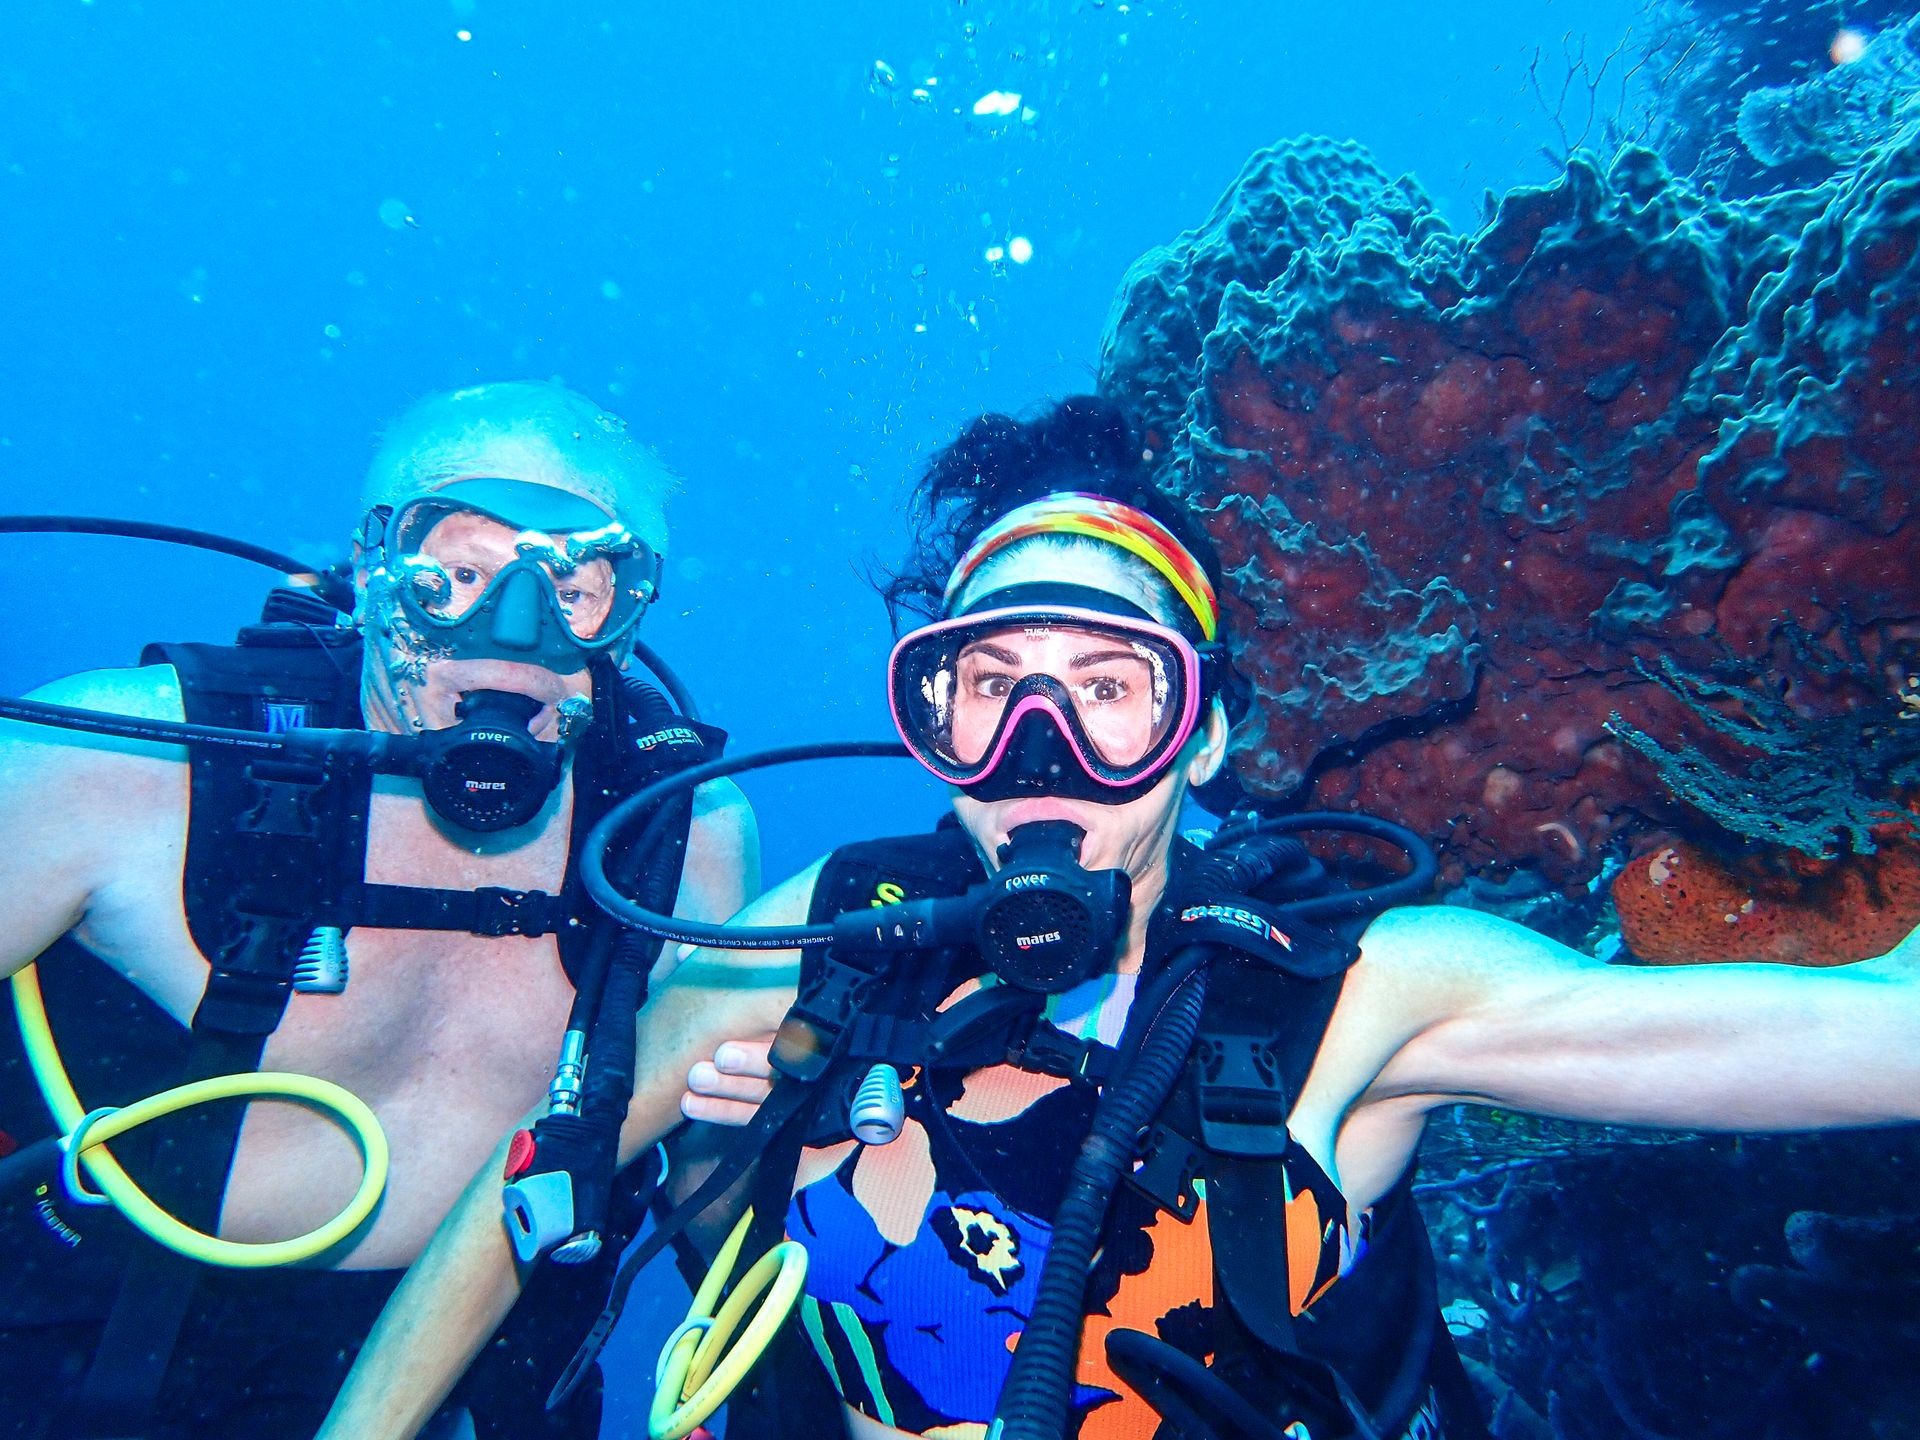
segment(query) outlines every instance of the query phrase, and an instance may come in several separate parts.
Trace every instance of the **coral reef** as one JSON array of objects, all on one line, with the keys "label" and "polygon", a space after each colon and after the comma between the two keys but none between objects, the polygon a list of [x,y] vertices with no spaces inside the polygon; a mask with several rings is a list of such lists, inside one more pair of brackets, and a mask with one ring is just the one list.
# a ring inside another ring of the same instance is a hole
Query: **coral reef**
[{"label": "coral reef", "polygon": [[1914,828],[1913,816],[1887,802],[1920,784],[1920,726],[1910,725],[1909,692],[1899,691],[1900,708],[1869,708],[1815,720],[1763,687],[1765,675],[1752,666],[1729,667],[1745,684],[1683,674],[1663,655],[1658,672],[1643,671],[1683,703],[1709,731],[1756,757],[1742,770],[1732,773],[1691,743],[1675,751],[1614,715],[1608,729],[1650,762],[1662,782],[1726,832],[1823,859],[1835,855],[1842,841],[1854,854],[1872,854],[1877,848],[1876,833],[1906,833]]},{"label": "coral reef", "polygon": [[[1418,1187],[1442,1263],[1441,1297],[1468,1361],[1481,1363],[1561,1440],[1854,1440],[1912,1436],[1920,1404],[1920,1336],[1911,1180],[1920,1161],[1920,1130],[1794,1137],[1651,1137],[1565,1127],[1558,1156],[1537,1125],[1494,1113],[1439,1120]],[[1518,1124],[1525,1130],[1517,1147],[1501,1132]],[[1490,1164],[1515,1147],[1518,1159]]]},{"label": "coral reef", "polygon": [[1867,39],[1858,57],[1794,83],[1756,88],[1740,98],[1735,131],[1752,159],[1771,169],[1811,158],[1833,165],[1853,165],[1905,126],[1920,123],[1920,16]]},{"label": "coral reef", "polygon": [[[1578,52],[1564,58],[1570,86],[1561,95],[1568,108],[1583,99],[1584,81],[1611,107],[1594,139],[1604,148],[1639,142],[1658,150],[1674,171],[1730,197],[1819,184],[1890,138],[1912,115],[1901,108],[1911,93],[1912,4],[1852,1],[1843,8],[1810,0],[1650,0],[1616,52],[1597,63]],[[1535,63],[1554,77],[1553,61],[1544,54]]]},{"label": "coral reef", "polygon": [[1728,863],[1699,847],[1678,841],[1660,845],[1628,862],[1611,886],[1624,942],[1635,955],[1649,963],[1670,964],[1739,960],[1819,965],[1841,964],[1886,953],[1920,922],[1920,846],[1902,838],[1874,852],[1822,864],[1796,856],[1753,857]]},{"label": "coral reef", "polygon": [[1254,687],[1254,711],[1234,736],[1235,773],[1255,795],[1394,814],[1440,844],[1450,882],[1528,867],[1561,888],[1591,882],[1624,839],[1680,831],[1747,845],[1730,818],[1768,809],[1735,803],[1741,783],[1806,778],[1809,747],[1763,743],[1785,734],[1828,737],[1821,761],[1853,787],[1831,815],[1805,794],[1798,831],[1763,836],[1824,850],[1865,841],[1860,822],[1901,800],[1898,767],[1843,743],[1902,731],[1920,619],[1920,445],[1920,137],[1912,135],[1822,186],[1733,202],[1684,184],[1647,151],[1627,150],[1609,169],[1577,156],[1554,184],[1511,191],[1473,235],[1452,231],[1411,179],[1390,179],[1359,146],[1305,138],[1256,155],[1202,226],[1140,259],[1123,282],[1103,347],[1102,386],[1144,416],[1167,486],[1195,506],[1222,554],[1236,662]]}]

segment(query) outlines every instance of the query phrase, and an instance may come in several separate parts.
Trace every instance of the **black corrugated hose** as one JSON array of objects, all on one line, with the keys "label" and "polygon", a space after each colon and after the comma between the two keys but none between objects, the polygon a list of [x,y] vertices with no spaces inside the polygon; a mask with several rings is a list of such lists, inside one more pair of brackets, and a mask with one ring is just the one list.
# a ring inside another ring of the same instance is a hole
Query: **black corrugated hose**
[{"label": "black corrugated hose", "polygon": [[[1161,993],[1143,996],[1135,1014],[1145,1017],[1137,1056],[1101,1098],[1059,1207],[1033,1304],[1000,1395],[989,1440],[1060,1440],[1069,1433],[1072,1393],[1083,1324],[1085,1290],[1112,1195],[1136,1154],[1141,1133],[1168,1098],[1195,1041],[1205,996],[1206,946],[1190,946],[1176,953],[1154,989]],[[1123,1036],[1121,1053],[1132,1050]]]}]

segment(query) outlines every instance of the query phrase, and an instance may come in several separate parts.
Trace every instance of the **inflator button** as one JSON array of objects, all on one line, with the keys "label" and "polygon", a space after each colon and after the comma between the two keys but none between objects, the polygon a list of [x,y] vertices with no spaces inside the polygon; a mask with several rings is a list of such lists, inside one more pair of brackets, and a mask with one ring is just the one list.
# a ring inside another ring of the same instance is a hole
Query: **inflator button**
[{"label": "inflator button", "polygon": [[529,1172],[535,1158],[536,1144],[533,1133],[526,1129],[520,1129],[512,1136],[503,1175],[503,1181],[512,1182]]}]

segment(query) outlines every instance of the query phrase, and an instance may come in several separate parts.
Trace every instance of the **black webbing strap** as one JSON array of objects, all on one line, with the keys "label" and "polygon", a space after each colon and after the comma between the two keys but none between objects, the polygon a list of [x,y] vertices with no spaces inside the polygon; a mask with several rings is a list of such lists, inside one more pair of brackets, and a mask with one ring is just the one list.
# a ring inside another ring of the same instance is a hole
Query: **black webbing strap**
[{"label": "black webbing strap", "polygon": [[484,936],[540,936],[560,931],[572,916],[560,897],[541,891],[522,891],[496,887],[462,890],[370,884],[350,888],[336,913],[323,917],[340,928],[417,929],[464,932]]},{"label": "black webbing strap", "polygon": [[[1265,1345],[1277,1351],[1297,1351],[1287,1259],[1285,1193],[1278,1172],[1290,1142],[1286,1122],[1309,1073],[1342,987],[1343,975],[1307,982],[1229,954],[1222,956],[1212,972],[1199,1039],[1184,1081],[1179,1129],[1196,1126],[1188,1135],[1204,1151],[1210,1233],[1219,1288],[1241,1321]],[[1276,1032],[1275,1016],[1285,1016],[1288,1023]]]},{"label": "black webbing strap", "polygon": [[[200,1263],[157,1244],[142,1244],[135,1250],[63,1431],[71,1440],[116,1440],[145,1435],[198,1281]],[[211,1233],[216,1227],[246,1107],[241,1102],[191,1108],[175,1119],[153,1145],[153,1177],[146,1188],[160,1206],[193,1227]],[[183,1081],[257,1070],[268,1033],[230,1034],[200,1027],[197,1019]]]}]

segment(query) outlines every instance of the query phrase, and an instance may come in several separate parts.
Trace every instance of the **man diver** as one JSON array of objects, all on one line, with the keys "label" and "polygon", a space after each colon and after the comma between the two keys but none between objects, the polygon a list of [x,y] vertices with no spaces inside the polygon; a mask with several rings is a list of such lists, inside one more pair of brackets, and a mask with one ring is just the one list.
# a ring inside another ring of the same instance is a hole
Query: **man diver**
[{"label": "man diver", "polygon": [[[445,779],[344,770],[347,779],[173,746],[10,724],[0,734],[0,893],[10,920],[0,960],[8,974],[40,957],[57,1035],[89,1104],[125,1101],[197,1072],[283,1070],[337,1081],[369,1104],[391,1144],[391,1176],[379,1210],[315,1270],[224,1271],[172,1261],[118,1218],[43,1184],[6,1218],[10,1282],[0,1303],[0,1436],[264,1437],[311,1433],[393,1281],[418,1255],[494,1143],[542,1098],[568,1021],[575,973],[605,931],[576,885],[572,853],[585,824],[632,787],[712,753],[721,738],[620,673],[659,582],[670,474],[617,417],[556,384],[508,383],[461,389],[417,404],[384,437],[365,483],[353,557],[357,624],[349,629],[288,598],[237,647],[153,646],[140,668],[83,673],[42,688],[34,699],[120,715],[271,730],[310,725],[480,742],[488,758]],[[268,1240],[312,1228],[338,1212],[361,1178],[361,1157],[339,1127],[300,1105],[268,1102],[158,1142],[156,1193],[225,1239]],[[663,881],[680,914],[724,919],[758,889],[757,830],[742,796],[725,781],[700,787],[682,830],[684,862]],[[597,1396],[559,1429],[474,1402],[479,1434],[597,1434]],[[46,1121],[24,1085],[9,1083],[4,1129],[26,1139]]]}]

